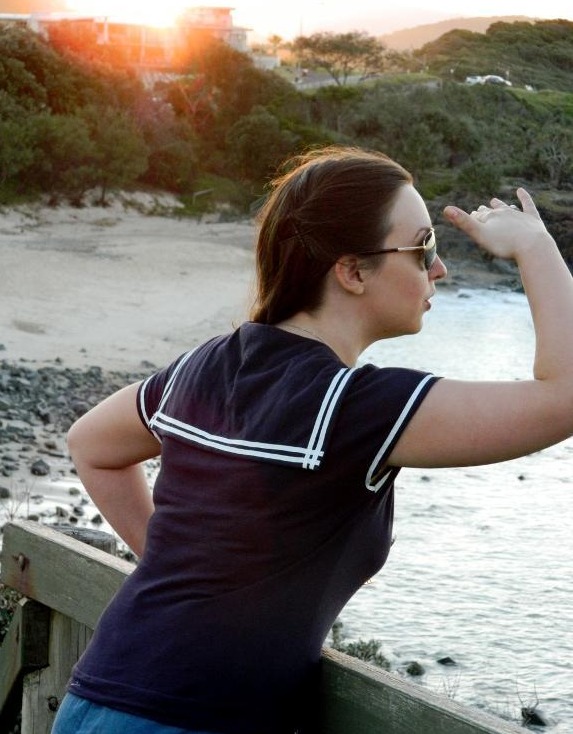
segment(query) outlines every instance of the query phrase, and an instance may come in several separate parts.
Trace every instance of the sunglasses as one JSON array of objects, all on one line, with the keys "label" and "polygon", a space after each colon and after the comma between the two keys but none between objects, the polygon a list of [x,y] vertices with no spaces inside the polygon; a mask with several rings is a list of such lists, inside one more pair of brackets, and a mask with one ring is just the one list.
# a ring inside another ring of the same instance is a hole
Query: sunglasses
[{"label": "sunglasses", "polygon": [[358,257],[367,257],[377,255],[397,252],[401,252],[422,250],[424,254],[424,268],[428,271],[432,268],[437,256],[437,246],[435,232],[431,227],[424,237],[420,245],[381,249],[375,251],[355,253]]}]

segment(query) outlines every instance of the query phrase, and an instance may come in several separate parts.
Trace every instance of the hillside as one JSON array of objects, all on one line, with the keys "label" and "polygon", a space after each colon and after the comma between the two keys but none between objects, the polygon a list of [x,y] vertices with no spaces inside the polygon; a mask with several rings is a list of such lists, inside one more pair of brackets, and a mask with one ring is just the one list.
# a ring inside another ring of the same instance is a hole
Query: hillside
[{"label": "hillside", "polygon": [[573,22],[565,20],[543,20],[510,23],[498,21],[491,24],[484,34],[458,28],[450,31],[414,51],[414,55],[423,60],[426,70],[445,78],[462,81],[469,75],[497,74],[511,80],[514,86],[526,86],[538,90],[542,89],[573,93]]},{"label": "hillside", "polygon": [[460,17],[404,29],[382,36],[380,40],[390,49],[401,51],[412,50],[420,48],[424,45],[437,39],[443,35],[453,30],[466,30],[478,33],[485,33],[493,23],[502,22],[512,23],[518,21],[532,22],[536,19],[525,16],[493,16],[491,17]]}]

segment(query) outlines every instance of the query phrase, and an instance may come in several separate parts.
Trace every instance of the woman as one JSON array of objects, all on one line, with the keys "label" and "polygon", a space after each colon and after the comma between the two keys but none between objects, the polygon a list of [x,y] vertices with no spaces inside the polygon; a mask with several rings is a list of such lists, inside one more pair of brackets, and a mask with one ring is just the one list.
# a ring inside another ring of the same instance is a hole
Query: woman
[{"label": "woman", "polygon": [[[530,196],[520,188],[517,193],[523,212],[496,199],[469,215],[451,205],[444,216],[492,255],[517,261],[531,308],[537,343],[533,380],[478,383],[451,380],[408,369],[356,367],[358,357],[373,341],[419,332],[438,280],[446,276],[428,212],[407,171],[384,155],[352,148],[327,148],[302,158],[276,183],[261,213],[257,252],[258,292],[251,320],[229,335],[215,338],[142,383],[126,387],[83,416],[70,430],[69,447],[81,480],[106,518],[141,560],[102,617],[90,645],[75,668],[53,734],[99,732],[207,732],[215,734],[291,734],[311,728],[316,674],[322,645],[338,613],[356,590],[382,566],[389,551],[393,512],[393,482],[401,467],[443,467],[497,462],[533,452],[568,437],[573,431],[573,282],[555,244],[540,219]],[[161,453],[161,469],[151,498],[140,463]]]}]

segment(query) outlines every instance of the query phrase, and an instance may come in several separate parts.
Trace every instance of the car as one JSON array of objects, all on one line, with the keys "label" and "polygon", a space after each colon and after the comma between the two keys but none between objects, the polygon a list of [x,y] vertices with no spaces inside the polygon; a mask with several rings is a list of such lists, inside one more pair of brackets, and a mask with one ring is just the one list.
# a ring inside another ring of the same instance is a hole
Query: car
[{"label": "car", "polygon": [[508,80],[498,75],[486,75],[483,79],[483,84],[490,84],[499,85],[512,86],[512,83]]}]

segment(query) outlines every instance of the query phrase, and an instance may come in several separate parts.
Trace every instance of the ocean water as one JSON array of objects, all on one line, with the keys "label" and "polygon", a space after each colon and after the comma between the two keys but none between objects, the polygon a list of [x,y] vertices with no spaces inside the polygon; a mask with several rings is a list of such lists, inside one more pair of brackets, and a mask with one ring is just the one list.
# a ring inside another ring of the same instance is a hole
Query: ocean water
[{"label": "ocean water", "polygon": [[[423,665],[427,673],[416,681],[461,703],[478,707],[519,722],[521,706],[537,706],[547,720],[552,734],[573,733],[573,604],[570,579],[573,566],[573,438],[553,447],[521,459],[485,467],[426,470],[403,469],[396,482],[395,542],[384,569],[351,600],[340,616],[346,640],[378,639],[394,670],[401,671],[414,659]],[[375,364],[408,366],[459,379],[514,379],[531,377],[534,346],[532,322],[524,295],[491,291],[439,292],[421,334],[376,344],[362,356]],[[435,662],[448,655],[457,665],[445,667]]]}]

